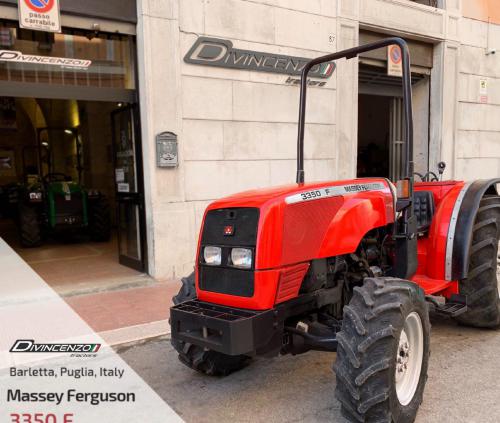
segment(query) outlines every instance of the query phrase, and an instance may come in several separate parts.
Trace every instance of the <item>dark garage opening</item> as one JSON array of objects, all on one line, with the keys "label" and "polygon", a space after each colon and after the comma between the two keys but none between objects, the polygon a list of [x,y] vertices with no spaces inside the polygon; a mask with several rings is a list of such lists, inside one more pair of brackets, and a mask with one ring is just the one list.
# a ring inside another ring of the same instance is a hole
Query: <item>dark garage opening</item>
[{"label": "dark garage opening", "polygon": [[358,177],[370,177],[374,176],[383,177],[389,177],[389,132],[390,104],[391,98],[387,97],[366,95],[360,95],[358,102],[359,113],[358,124],[358,148],[357,171]]}]

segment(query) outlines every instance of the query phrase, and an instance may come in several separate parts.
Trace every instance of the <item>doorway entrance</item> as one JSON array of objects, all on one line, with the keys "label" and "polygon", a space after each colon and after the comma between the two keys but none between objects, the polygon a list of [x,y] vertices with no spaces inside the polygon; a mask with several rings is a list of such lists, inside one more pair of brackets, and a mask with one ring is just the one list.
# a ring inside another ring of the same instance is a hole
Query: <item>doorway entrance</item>
[{"label": "doorway entrance", "polygon": [[[405,149],[403,138],[404,119],[401,86],[401,78],[385,75],[385,68],[360,64],[359,75],[358,126],[358,148],[357,177],[382,176],[395,181],[404,177],[404,170],[402,166]],[[414,153],[415,171],[425,174],[428,170],[429,164],[429,114],[430,80],[429,75],[412,72],[413,105],[414,111]]]},{"label": "doorway entrance", "polygon": [[140,147],[133,115],[134,106],[121,103],[50,99],[16,98],[2,97],[0,101],[4,106],[0,126],[0,235],[49,282],[53,281],[56,285],[72,279],[76,286],[85,279],[95,281],[124,277],[133,279],[137,272],[121,268],[125,265],[141,272],[145,271],[142,181]]},{"label": "doorway entrance", "polygon": [[[131,284],[140,279],[147,270],[141,146],[136,88],[135,55],[135,38],[128,35],[99,33],[65,29],[62,34],[51,34],[20,30],[15,22],[0,21],[0,50],[5,53],[0,60],[0,155],[0,235],[50,284],[62,292],[83,289],[101,289],[103,285]],[[44,59],[28,62],[10,61],[9,50]]]},{"label": "doorway entrance", "polygon": [[[403,131],[404,126],[402,96],[402,85],[400,77],[388,75],[387,68],[388,50],[381,49],[361,54],[359,58],[358,157],[357,168],[358,176],[383,176],[395,181],[403,177],[402,160],[404,154]],[[411,71],[413,98],[414,155],[415,171],[424,174],[429,170],[429,151],[430,85],[431,72],[433,65],[433,45],[425,42],[407,39],[411,57]],[[365,44],[384,38],[388,35],[365,30],[361,30],[359,34],[360,44]]]},{"label": "doorway entrance", "polygon": [[358,144],[357,177],[369,177],[376,176],[389,178],[391,172],[389,156],[390,144],[390,128],[389,121],[391,113],[391,97],[380,97],[369,95],[359,95],[358,104]]},{"label": "doorway entrance", "polygon": [[111,115],[113,138],[114,164],[118,223],[118,247],[120,263],[140,271],[145,269],[145,251],[146,245],[144,236],[145,232],[144,207],[144,196],[142,190],[143,183],[142,178],[142,165],[140,143],[138,137],[138,110],[135,106],[131,105],[122,109],[113,111]]}]

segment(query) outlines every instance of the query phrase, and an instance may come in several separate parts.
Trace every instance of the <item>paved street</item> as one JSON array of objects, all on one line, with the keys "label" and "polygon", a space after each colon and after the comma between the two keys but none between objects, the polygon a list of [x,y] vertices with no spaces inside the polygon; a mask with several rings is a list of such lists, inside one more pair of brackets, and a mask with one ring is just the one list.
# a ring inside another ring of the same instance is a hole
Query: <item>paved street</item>
[{"label": "paved street", "polygon": [[[167,338],[120,350],[121,355],[186,422],[274,422],[346,422],[340,415],[339,406],[333,395],[335,379],[331,366],[336,354],[312,352],[297,357],[287,356],[270,360],[258,359],[247,368],[226,378],[211,378],[200,375],[181,365]],[[429,378],[424,400],[417,419],[418,423],[439,422],[500,422],[500,385],[497,380],[500,373],[500,332],[478,330],[458,327],[453,322],[433,321],[432,350]]]}]

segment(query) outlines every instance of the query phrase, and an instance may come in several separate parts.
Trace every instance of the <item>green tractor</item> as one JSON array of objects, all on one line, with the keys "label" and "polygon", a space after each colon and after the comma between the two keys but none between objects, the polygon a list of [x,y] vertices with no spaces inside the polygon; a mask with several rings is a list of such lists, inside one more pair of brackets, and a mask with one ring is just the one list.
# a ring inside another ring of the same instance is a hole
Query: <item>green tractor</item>
[{"label": "green tractor", "polygon": [[77,129],[71,128],[58,129],[50,128],[42,128],[38,130],[37,166],[27,167],[26,182],[18,189],[18,223],[21,245],[25,247],[35,247],[40,245],[46,236],[55,235],[66,237],[72,237],[79,234],[88,234],[93,241],[104,242],[109,240],[111,233],[110,209],[107,197],[98,190],[86,189],[80,183],[83,168],[81,164],[81,144]]}]

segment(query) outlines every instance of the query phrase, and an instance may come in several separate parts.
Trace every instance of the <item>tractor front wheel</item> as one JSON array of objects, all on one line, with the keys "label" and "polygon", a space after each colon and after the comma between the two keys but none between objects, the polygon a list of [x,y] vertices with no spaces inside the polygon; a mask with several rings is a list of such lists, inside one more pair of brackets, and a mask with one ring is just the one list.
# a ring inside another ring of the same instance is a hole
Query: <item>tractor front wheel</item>
[{"label": "tractor front wheel", "polygon": [[469,266],[467,278],[459,281],[459,292],[467,297],[467,312],[456,317],[457,321],[464,325],[487,328],[500,328],[500,289],[497,272],[498,249],[500,234],[500,196],[486,196],[482,199],[474,224],[472,238],[472,243],[470,249]]},{"label": "tractor front wheel", "polygon": [[344,309],[342,329],[337,335],[338,343],[337,359],[334,368],[337,376],[336,395],[341,404],[342,414],[352,422],[387,422],[402,423],[413,422],[422,400],[428,369],[430,329],[428,310],[423,290],[414,283],[394,278],[366,278],[363,287],[356,287],[350,302]]},{"label": "tractor front wheel", "polygon": [[[251,358],[243,355],[233,356],[227,355],[178,340],[171,338],[171,344],[178,353],[178,357],[181,362],[187,366],[199,372],[212,376],[225,376],[241,369],[249,363]],[[182,285],[177,295],[173,297],[173,303],[176,305],[186,301],[196,299],[195,278],[193,271],[188,277],[182,278]]]},{"label": "tractor front wheel", "polygon": [[42,239],[39,218],[37,211],[34,207],[32,207],[25,205],[21,205],[19,211],[19,228],[21,245],[28,248],[37,247],[41,245]]}]

